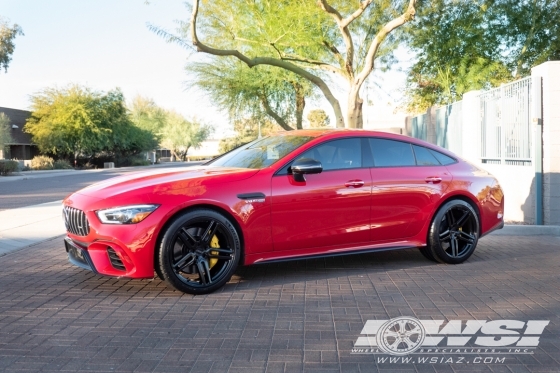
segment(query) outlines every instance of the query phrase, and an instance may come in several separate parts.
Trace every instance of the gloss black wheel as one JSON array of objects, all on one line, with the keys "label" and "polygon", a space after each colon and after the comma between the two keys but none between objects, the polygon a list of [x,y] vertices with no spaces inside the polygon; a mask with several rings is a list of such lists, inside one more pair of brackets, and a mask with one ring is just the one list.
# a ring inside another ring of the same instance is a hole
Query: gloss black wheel
[{"label": "gloss black wheel", "polygon": [[192,294],[204,294],[209,293],[221,287],[230,279],[238,265],[241,248],[239,236],[235,228],[226,217],[212,210],[195,210],[184,214],[174,221],[165,232],[158,252],[159,269],[164,279],[175,288],[181,291]]},{"label": "gloss black wheel", "polygon": [[474,251],[478,241],[480,224],[477,213],[470,204],[462,200],[452,200],[443,205],[436,214],[432,222],[428,240],[428,247],[423,249],[427,257],[431,256],[436,260],[443,263],[455,264],[462,263],[470,257]]}]

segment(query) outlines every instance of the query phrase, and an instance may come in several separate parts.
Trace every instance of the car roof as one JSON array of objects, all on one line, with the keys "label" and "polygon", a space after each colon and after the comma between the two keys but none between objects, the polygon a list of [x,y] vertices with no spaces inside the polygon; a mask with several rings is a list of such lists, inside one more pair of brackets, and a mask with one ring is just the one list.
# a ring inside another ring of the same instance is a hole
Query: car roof
[{"label": "car roof", "polygon": [[335,128],[320,128],[316,129],[306,129],[287,131],[279,131],[271,135],[288,135],[307,136],[315,138],[323,137],[333,138],[351,136],[370,137],[382,137],[384,138],[409,142],[418,145],[428,147],[441,152],[454,158],[458,156],[447,149],[423,140],[404,135],[388,132],[363,129]]}]

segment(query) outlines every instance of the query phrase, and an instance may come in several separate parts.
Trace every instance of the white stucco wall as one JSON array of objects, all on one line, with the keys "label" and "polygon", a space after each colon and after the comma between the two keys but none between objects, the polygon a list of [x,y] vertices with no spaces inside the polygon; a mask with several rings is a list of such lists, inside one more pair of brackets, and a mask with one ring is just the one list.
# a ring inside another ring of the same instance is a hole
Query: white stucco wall
[{"label": "white stucco wall", "polygon": [[545,225],[560,225],[560,61],[550,61],[533,68],[532,75],[542,77],[542,104],[543,116],[542,120],[543,130],[543,212]]},{"label": "white stucco wall", "polygon": [[507,221],[522,222],[529,224],[535,224],[535,193],[534,168],[530,166],[517,166],[505,165],[483,164],[477,163],[476,165],[494,175],[497,179],[504,193],[505,203],[504,219]]}]

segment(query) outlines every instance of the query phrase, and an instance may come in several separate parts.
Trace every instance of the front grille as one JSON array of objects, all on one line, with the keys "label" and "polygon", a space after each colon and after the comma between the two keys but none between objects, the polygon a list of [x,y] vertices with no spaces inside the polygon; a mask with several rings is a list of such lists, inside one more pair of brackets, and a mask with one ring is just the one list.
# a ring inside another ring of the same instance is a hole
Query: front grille
[{"label": "front grille", "polygon": [[73,234],[80,236],[87,236],[90,230],[89,223],[85,214],[83,211],[68,206],[64,206],[63,211],[64,218],[67,231]]},{"label": "front grille", "polygon": [[110,261],[113,267],[118,270],[125,271],[126,269],[122,261],[118,255],[113,248],[109,247],[107,247],[107,251],[109,258]]}]

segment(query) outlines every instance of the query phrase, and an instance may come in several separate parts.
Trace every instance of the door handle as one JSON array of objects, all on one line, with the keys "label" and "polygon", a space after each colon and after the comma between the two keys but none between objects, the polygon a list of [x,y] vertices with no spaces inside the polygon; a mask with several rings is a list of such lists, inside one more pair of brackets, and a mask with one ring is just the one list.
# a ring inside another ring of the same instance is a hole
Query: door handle
[{"label": "door handle", "polygon": [[431,183],[436,184],[441,182],[442,180],[442,178],[440,177],[428,177],[425,179],[426,183]]},{"label": "door handle", "polygon": [[346,188],[347,187],[352,187],[356,188],[364,186],[364,181],[360,180],[351,180],[345,183]]}]

